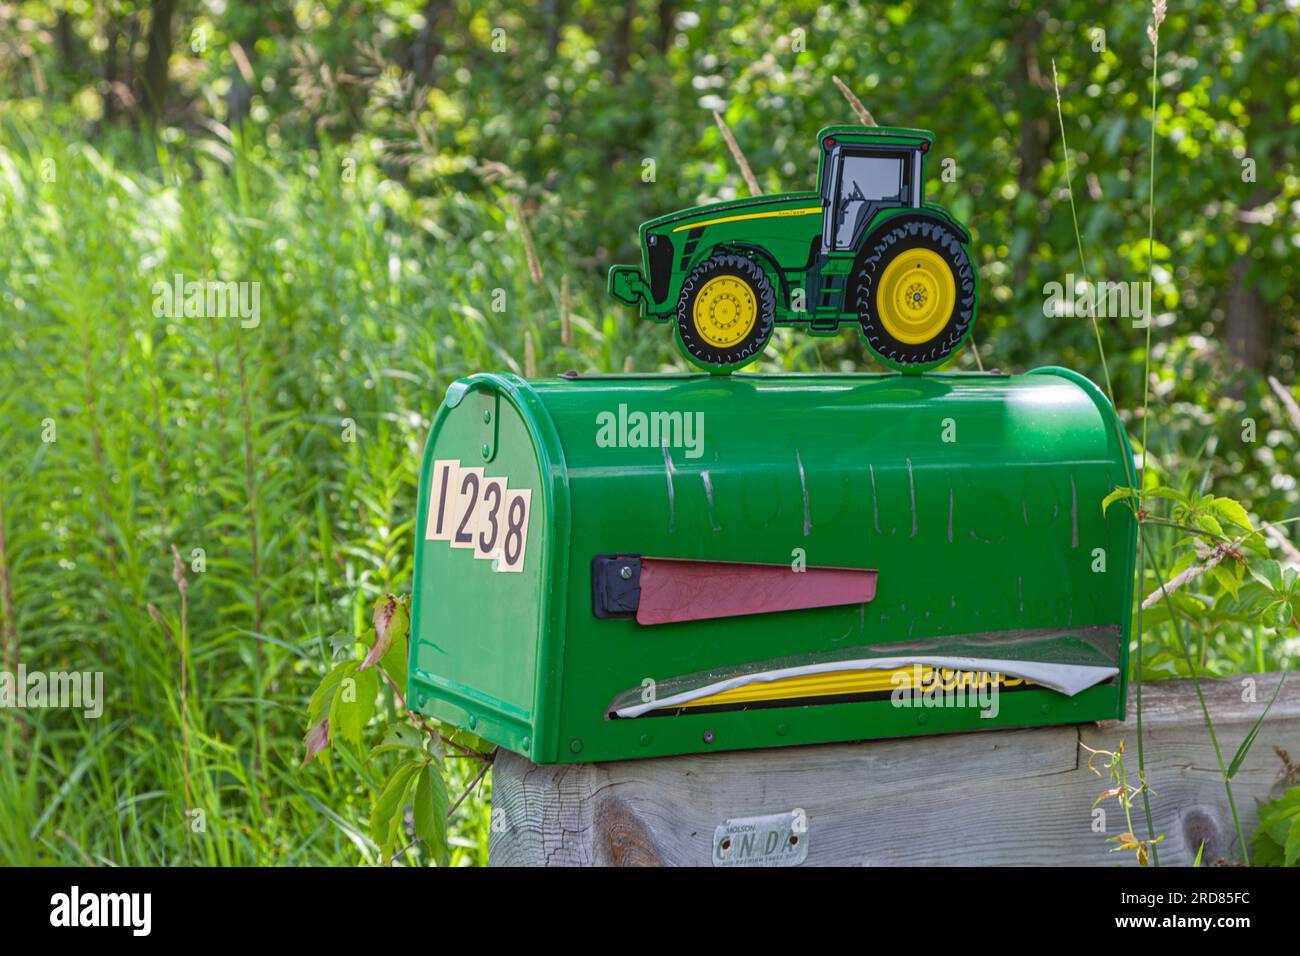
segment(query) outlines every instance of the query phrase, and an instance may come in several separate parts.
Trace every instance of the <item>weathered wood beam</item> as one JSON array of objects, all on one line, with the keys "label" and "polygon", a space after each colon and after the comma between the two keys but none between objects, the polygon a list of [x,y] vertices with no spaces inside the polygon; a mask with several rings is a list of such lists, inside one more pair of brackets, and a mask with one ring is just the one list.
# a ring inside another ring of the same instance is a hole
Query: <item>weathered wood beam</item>
[{"label": "weathered wood beam", "polygon": [[[494,765],[492,865],[711,865],[715,829],[729,819],[806,811],[807,865],[1134,865],[1133,853],[1115,853],[1107,839],[1127,830],[1121,809],[1107,800],[1104,833],[1094,829],[1093,801],[1110,783],[1089,771],[1081,744],[1112,751],[1124,740],[1130,781],[1136,783],[1138,749],[1132,699],[1128,721],[565,766],[538,766],[515,754],[501,753]],[[1204,863],[1239,859],[1236,836],[1210,740],[1190,681],[1166,681],[1144,685],[1146,764],[1162,865],[1189,865],[1204,840]],[[1255,829],[1257,801],[1280,793],[1278,747],[1300,755],[1300,679],[1287,682],[1232,786],[1248,840]],[[1281,675],[1263,674],[1202,683],[1227,762],[1272,695]],[[1135,830],[1145,836],[1140,800],[1132,808]]]}]

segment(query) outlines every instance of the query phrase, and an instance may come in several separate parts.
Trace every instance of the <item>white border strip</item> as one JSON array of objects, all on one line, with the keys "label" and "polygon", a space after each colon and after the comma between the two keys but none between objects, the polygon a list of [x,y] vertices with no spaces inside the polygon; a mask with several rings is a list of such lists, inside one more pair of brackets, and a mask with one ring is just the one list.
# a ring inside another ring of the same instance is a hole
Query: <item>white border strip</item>
[{"label": "white border strip", "polygon": [[1118,674],[1118,668],[1112,667],[961,657],[923,656],[898,657],[834,661],[790,667],[737,676],[646,703],[640,703],[616,709],[613,713],[620,718],[639,717],[650,711],[670,708],[726,691],[756,683],[769,683],[787,678],[842,671],[892,670],[913,665],[918,665],[962,671],[989,672],[1027,679],[1071,697],[1078,693]]}]

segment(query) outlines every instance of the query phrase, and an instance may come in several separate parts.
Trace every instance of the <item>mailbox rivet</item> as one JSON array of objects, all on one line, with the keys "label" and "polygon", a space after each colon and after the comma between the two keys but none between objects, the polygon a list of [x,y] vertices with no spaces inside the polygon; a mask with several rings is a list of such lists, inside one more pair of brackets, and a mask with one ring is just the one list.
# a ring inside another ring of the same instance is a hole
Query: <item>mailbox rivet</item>
[{"label": "mailbox rivet", "polygon": [[522,746],[523,750],[528,751],[530,748],[530,744],[531,742],[530,737],[524,737],[522,741]]},{"label": "mailbox rivet", "polygon": [[490,457],[491,453],[491,447],[488,443],[484,443],[482,447],[482,456],[486,459]]},{"label": "mailbox rivet", "polygon": [[483,415],[483,420],[484,424],[490,424],[492,419],[492,415],[490,410],[484,410]]},{"label": "mailbox rivet", "polygon": [[780,736],[785,736],[788,732],[788,726],[783,723],[779,723],[776,728],[776,733]]},{"label": "mailbox rivet", "polygon": [[917,714],[917,720],[918,724],[924,724],[928,718],[926,713],[922,712]]},{"label": "mailbox rivet", "polygon": [[640,745],[644,747],[650,745],[652,737],[648,734],[642,734],[639,739]]},{"label": "mailbox rivet", "polygon": [[1049,703],[1042,704],[1040,709],[1041,713],[1045,715],[1049,713],[1051,708]]},{"label": "mailbox rivet", "polygon": [[475,728],[477,724],[477,716],[471,715],[468,720],[468,724],[471,729]]},{"label": "mailbox rivet", "polygon": [[575,738],[570,743],[569,747],[572,753],[576,754],[581,752],[583,748],[583,744],[581,739]]},{"label": "mailbox rivet", "polygon": [[711,744],[714,739],[714,734],[712,730],[706,730],[703,735],[703,741],[707,744]]},{"label": "mailbox rivet", "polygon": [[620,570],[620,577],[624,580],[630,580],[633,572],[630,566],[623,566]]}]

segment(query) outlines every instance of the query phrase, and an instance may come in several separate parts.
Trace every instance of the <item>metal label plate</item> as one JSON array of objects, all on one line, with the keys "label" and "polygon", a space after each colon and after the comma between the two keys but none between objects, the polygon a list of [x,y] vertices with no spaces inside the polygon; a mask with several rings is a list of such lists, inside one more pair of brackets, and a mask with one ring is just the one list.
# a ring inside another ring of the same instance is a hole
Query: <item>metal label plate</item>
[{"label": "metal label plate", "polygon": [[790,812],[764,816],[730,819],[715,829],[712,858],[713,866],[778,867],[801,865],[807,858],[809,829],[807,815],[803,810],[797,809]]}]

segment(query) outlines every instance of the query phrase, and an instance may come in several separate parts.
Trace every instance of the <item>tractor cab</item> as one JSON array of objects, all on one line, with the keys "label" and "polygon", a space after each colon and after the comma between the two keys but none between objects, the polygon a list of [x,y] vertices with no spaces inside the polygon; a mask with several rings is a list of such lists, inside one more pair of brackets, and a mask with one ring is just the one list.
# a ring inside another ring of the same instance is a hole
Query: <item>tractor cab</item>
[{"label": "tractor cab", "polygon": [[931,145],[929,139],[918,136],[916,142],[910,145],[891,137],[891,145],[880,145],[879,138],[860,134],[834,135],[835,130],[828,130],[822,140],[823,155],[819,184],[824,213],[822,248],[830,253],[852,253],[859,247],[865,230],[880,211],[899,208],[919,208],[922,204],[923,175],[922,158]]},{"label": "tractor cab", "polygon": [[834,335],[852,306],[849,278],[866,232],[883,212],[921,207],[924,178],[923,157],[930,147],[930,138],[918,131],[915,136],[898,135],[907,132],[864,127],[848,130],[837,128],[823,131],[821,138],[822,151],[819,172],[819,193],[824,212],[821,234],[814,239],[806,285],[810,332]]}]

